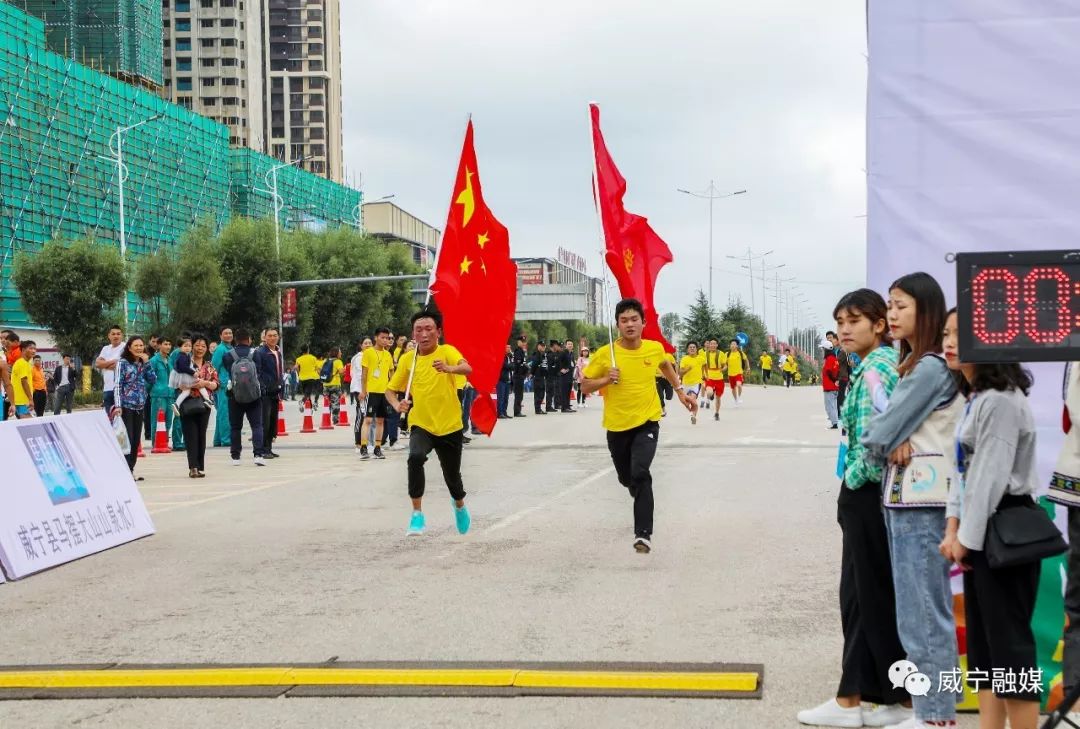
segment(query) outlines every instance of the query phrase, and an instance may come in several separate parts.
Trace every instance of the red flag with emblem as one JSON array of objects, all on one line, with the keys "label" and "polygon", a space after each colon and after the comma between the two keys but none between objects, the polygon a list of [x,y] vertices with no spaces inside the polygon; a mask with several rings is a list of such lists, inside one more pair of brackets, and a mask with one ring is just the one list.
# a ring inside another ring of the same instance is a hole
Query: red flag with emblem
[{"label": "red flag with emblem", "polygon": [[646,218],[626,211],[623,201],[627,186],[606,147],[600,127],[600,112],[597,105],[590,104],[596,175],[595,193],[603,227],[606,246],[605,259],[619,286],[621,297],[641,300],[645,313],[644,338],[660,341],[669,353],[676,350],[663,336],[654,304],[654,291],[656,279],[662,267],[674,259],[667,245],[650,226]]},{"label": "red flag with emblem", "polygon": [[477,392],[471,419],[478,429],[490,436],[497,421],[497,411],[491,397],[496,388],[516,309],[517,285],[517,267],[510,257],[508,231],[494,216],[484,201],[473,141],[473,124],[469,121],[441,248],[431,290],[443,318],[444,341],[456,347],[473,368],[468,379]]}]

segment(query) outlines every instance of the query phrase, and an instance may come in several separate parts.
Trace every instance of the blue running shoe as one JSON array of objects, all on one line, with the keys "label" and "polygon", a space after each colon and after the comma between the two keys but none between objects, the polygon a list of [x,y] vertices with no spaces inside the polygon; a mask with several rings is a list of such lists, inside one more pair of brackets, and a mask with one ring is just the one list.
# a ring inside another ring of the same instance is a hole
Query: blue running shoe
[{"label": "blue running shoe", "polygon": [[421,511],[414,511],[412,514],[407,532],[407,536],[417,536],[423,534],[426,526],[426,523],[424,515]]},{"label": "blue running shoe", "polygon": [[471,517],[467,506],[463,506],[458,508],[455,503],[454,507],[456,526],[459,533],[463,535],[469,531],[471,524]]}]

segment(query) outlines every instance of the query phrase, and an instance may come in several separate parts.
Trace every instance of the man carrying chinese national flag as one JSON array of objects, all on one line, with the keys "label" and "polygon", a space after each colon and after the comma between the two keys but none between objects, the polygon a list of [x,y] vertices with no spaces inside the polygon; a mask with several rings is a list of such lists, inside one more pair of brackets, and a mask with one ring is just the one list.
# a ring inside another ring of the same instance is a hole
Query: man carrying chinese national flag
[{"label": "man carrying chinese national flag", "polygon": [[581,391],[588,394],[604,388],[603,426],[607,432],[607,443],[620,483],[628,489],[634,500],[634,549],[640,553],[650,553],[654,505],[651,466],[658,445],[662,407],[655,382],[655,372],[659,371],[673,387],[681,403],[692,413],[696,413],[696,403],[686,393],[673,364],[666,356],[661,343],[643,338],[644,319],[642,303],[634,299],[623,299],[615,307],[615,317],[620,336],[613,344],[600,347],[592,356],[582,375]]},{"label": "man carrying chinese national flag", "polygon": [[445,340],[457,346],[473,368],[469,380],[476,392],[471,418],[476,428],[489,436],[494,430],[498,414],[491,397],[497,385],[515,313],[517,292],[517,269],[510,257],[508,231],[493,215],[484,200],[473,141],[473,125],[469,121],[452,199],[431,291],[444,319]]}]

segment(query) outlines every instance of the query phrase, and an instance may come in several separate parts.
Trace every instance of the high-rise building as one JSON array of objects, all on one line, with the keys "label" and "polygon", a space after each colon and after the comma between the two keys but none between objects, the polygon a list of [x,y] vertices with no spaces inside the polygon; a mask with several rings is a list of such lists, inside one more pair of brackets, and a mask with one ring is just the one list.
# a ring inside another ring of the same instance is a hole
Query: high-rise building
[{"label": "high-rise building", "polygon": [[263,81],[263,37],[260,0],[161,0],[164,29],[164,95],[174,102],[228,126],[230,145],[266,151]]},{"label": "high-rise building", "polygon": [[304,168],[339,182],[343,180],[340,23],[340,0],[264,0],[266,49],[266,93],[268,154],[286,161],[308,158],[301,164]]}]

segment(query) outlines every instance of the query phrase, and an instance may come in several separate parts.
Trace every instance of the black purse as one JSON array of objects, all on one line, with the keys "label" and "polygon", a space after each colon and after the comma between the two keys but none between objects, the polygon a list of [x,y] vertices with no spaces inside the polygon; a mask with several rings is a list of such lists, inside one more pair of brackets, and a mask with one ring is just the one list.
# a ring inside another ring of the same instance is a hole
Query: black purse
[{"label": "black purse", "polygon": [[199,416],[209,412],[211,408],[201,396],[190,396],[180,403],[179,409],[181,417]]},{"label": "black purse", "polygon": [[1066,552],[1068,547],[1060,531],[1043,508],[1033,501],[1028,504],[1010,506],[997,510],[989,520],[984,549],[987,560],[991,568],[996,569],[1031,564]]}]

